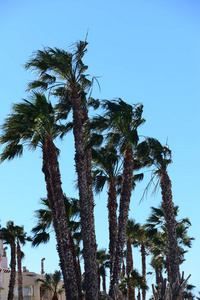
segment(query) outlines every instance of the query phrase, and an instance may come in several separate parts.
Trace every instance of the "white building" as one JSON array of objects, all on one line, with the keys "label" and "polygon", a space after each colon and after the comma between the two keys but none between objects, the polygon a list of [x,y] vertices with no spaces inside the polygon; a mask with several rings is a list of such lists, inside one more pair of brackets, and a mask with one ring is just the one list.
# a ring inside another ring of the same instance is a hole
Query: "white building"
[{"label": "white building", "polygon": [[[22,277],[23,279],[23,300],[51,300],[53,296],[51,292],[49,291],[45,291],[45,293],[42,297],[41,288],[41,282],[37,282],[37,279],[41,278],[42,280],[45,276],[41,274],[37,274],[26,269],[26,267],[23,267]],[[1,239],[0,242],[0,300],[6,300],[8,295],[9,285],[10,275],[11,271],[8,267],[7,264],[7,260],[6,251],[7,247],[3,248],[3,243]],[[14,293],[14,300],[18,300],[18,291],[17,280],[18,274],[16,271],[16,283]],[[60,300],[65,300],[65,293],[62,293],[64,294],[58,296]],[[64,284],[63,283],[62,281],[60,285]],[[43,274],[43,270],[41,270],[42,272]]]}]

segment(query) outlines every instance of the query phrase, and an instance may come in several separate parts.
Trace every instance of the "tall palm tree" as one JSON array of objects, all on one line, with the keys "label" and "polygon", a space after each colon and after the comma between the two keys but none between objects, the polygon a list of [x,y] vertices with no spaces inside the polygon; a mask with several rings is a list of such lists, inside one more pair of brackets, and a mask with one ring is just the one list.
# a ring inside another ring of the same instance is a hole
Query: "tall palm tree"
[{"label": "tall palm tree", "polygon": [[[155,166],[152,179],[157,176],[160,184],[162,196],[162,206],[164,214],[166,228],[167,232],[168,242],[168,250],[169,272],[169,279],[171,290],[173,286],[172,294],[177,293],[178,286],[180,285],[179,262],[178,252],[178,248],[176,230],[176,224],[174,212],[174,204],[172,198],[171,180],[170,179],[167,170],[168,165],[171,163],[171,152],[168,146],[162,146],[158,140],[152,138],[148,138],[138,146],[138,153],[141,157],[145,158],[145,162],[146,166]],[[173,295],[172,299],[175,299],[176,295]]]},{"label": "tall palm tree", "polygon": [[121,99],[117,99],[113,101],[105,100],[102,105],[103,109],[104,109],[103,116],[96,118],[91,125],[93,128],[97,127],[99,132],[106,130],[109,143],[117,147],[123,156],[123,168],[121,188],[118,224],[118,231],[117,244],[115,256],[114,266],[112,270],[109,295],[114,298],[114,284],[118,283],[121,266],[126,235],[126,230],[132,187],[132,181],[134,166],[134,150],[139,140],[137,130],[140,125],[144,123],[144,119],[142,117],[143,105],[137,105],[133,106],[128,104]]},{"label": "tall palm tree", "polygon": [[42,289],[51,291],[53,295],[52,300],[59,300],[58,295],[62,294],[64,291],[63,285],[61,285],[61,273],[60,271],[56,271],[52,274],[45,274],[45,278],[44,279],[40,279],[40,278],[35,281],[40,282],[42,283],[41,288],[42,286]]},{"label": "tall palm tree", "polygon": [[34,81],[29,85],[29,89],[41,88],[43,90],[51,89],[55,94],[59,94],[57,88],[58,87],[62,87],[60,106],[62,109],[62,104],[67,98],[67,102],[65,114],[67,116],[71,108],[73,112],[73,130],[75,142],[75,157],[76,169],[78,176],[78,184],[80,201],[82,234],[84,251],[83,252],[85,268],[85,275],[86,297],[89,299],[98,299],[97,276],[96,251],[97,246],[96,241],[94,221],[94,205],[92,189],[91,164],[91,149],[86,149],[85,144],[90,134],[85,130],[84,125],[88,120],[88,113],[86,101],[86,95],[91,86],[92,82],[87,79],[85,72],[88,67],[84,65],[82,59],[87,50],[87,42],[81,41],[77,43],[75,51],[72,53],[56,48],[45,48],[41,51],[37,51],[26,65],[26,69],[33,69],[37,71],[39,76],[38,80]]},{"label": "tall palm tree", "polygon": [[56,236],[61,267],[65,284],[66,295],[68,299],[78,299],[78,292],[76,270],[77,268],[74,264],[73,255],[71,249],[71,244],[67,224],[67,220],[60,177],[60,173],[58,159],[58,150],[55,146],[53,141],[60,134],[60,129],[56,119],[57,117],[56,112],[51,103],[47,100],[45,96],[35,92],[31,100],[25,100],[21,103],[13,105],[13,111],[7,118],[4,124],[2,125],[3,133],[0,139],[0,143],[6,145],[1,155],[1,160],[10,159],[22,155],[24,143],[28,144],[30,148],[34,149],[39,146],[42,150],[43,158],[43,165],[42,170],[44,174],[46,183],[47,193],[52,215]]}]

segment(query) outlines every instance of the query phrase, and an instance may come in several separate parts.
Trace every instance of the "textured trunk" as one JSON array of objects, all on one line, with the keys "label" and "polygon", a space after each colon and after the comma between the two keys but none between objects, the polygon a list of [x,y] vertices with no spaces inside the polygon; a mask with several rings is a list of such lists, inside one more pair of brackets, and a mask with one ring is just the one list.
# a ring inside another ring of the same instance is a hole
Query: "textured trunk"
[{"label": "textured trunk", "polygon": [[138,289],[138,293],[137,298],[139,300],[141,299],[140,289]]},{"label": "textured trunk", "polygon": [[109,292],[110,296],[114,298],[114,290],[113,288],[115,284],[118,284],[121,266],[123,255],[123,250],[125,242],[126,234],[126,230],[128,218],[130,200],[131,196],[132,186],[132,180],[134,164],[133,156],[133,152],[131,148],[127,148],[124,153],[123,174],[123,178],[121,191],[120,204],[118,223],[118,233],[116,253],[115,258],[113,271],[111,275],[110,290]]},{"label": "textured trunk", "polygon": [[81,276],[80,261],[77,261],[77,255],[74,242],[73,238],[71,234],[71,232],[69,232],[69,234],[71,245],[72,250],[73,260],[75,266],[75,270],[77,279],[77,283],[79,296],[79,299],[83,299],[82,288],[81,283],[82,281]]},{"label": "textured trunk", "polygon": [[100,291],[101,279],[100,274],[98,274],[98,291]]},{"label": "textured trunk", "polygon": [[17,243],[17,262],[18,274],[17,272],[18,276],[18,300],[23,300],[23,280],[22,276],[21,263],[21,248],[18,240]]},{"label": "textured trunk", "polygon": [[73,130],[75,142],[75,155],[76,169],[78,176],[78,181],[80,204],[81,228],[82,237],[83,241],[83,253],[85,269],[85,279],[86,295],[86,299],[91,299],[95,300],[98,299],[97,272],[96,255],[96,251],[97,247],[96,242],[94,222],[94,209],[92,189],[92,180],[90,180],[91,173],[91,169],[90,152],[85,150],[85,146],[84,144],[85,138],[83,130],[83,111],[80,98],[76,92],[77,91],[73,91],[71,100],[73,112]]},{"label": "textured trunk", "polygon": [[125,276],[125,265],[123,260],[122,267],[122,278],[126,277]]},{"label": "textured trunk", "polygon": [[58,300],[58,295],[56,294],[54,294],[52,300]]},{"label": "textured trunk", "polygon": [[127,243],[126,258],[126,274],[128,275],[130,273],[133,268],[133,264],[132,251],[131,242],[130,238],[127,238]]},{"label": "textured trunk", "polygon": [[102,279],[103,283],[102,281],[103,286],[103,290],[106,294],[106,276],[104,275],[103,274]]},{"label": "textured trunk", "polygon": [[182,300],[183,298],[182,293],[185,287],[187,282],[191,275],[189,275],[185,280],[184,277],[184,273],[183,271],[182,276],[181,278],[179,273],[179,275],[173,285],[173,286],[170,285],[170,281],[169,283],[165,278],[162,282],[162,283],[158,289],[153,286],[155,285],[152,285],[153,295],[153,299],[158,300]]},{"label": "textured trunk", "polygon": [[159,267],[157,263],[155,263],[155,267],[156,281],[156,285],[159,285],[161,282],[160,272]]},{"label": "textured trunk", "polygon": [[60,172],[59,167],[57,156],[56,148],[53,142],[51,137],[47,137],[46,143],[43,147],[43,172],[44,172],[48,198],[51,211],[52,215],[53,223],[56,235],[57,243],[57,249],[59,254],[61,270],[62,270],[65,287],[66,298],[69,300],[74,300],[81,299],[78,293],[78,287],[77,283],[78,281],[76,271],[76,267],[74,264],[72,249],[70,238],[67,226],[67,219],[64,202],[63,193],[61,186]]},{"label": "textured trunk", "polygon": [[167,275],[167,279],[169,282],[169,273],[170,275],[169,268],[169,264],[168,255],[166,255],[166,263]]},{"label": "textured trunk", "polygon": [[110,274],[112,274],[112,272],[114,264],[114,260],[116,251],[117,233],[117,198],[116,185],[116,181],[112,181],[114,182],[109,182],[108,197],[108,206],[107,204],[108,209],[108,213],[109,229],[109,245],[110,263]]},{"label": "textured trunk", "polygon": [[6,299],[10,300],[13,300],[14,298],[14,290],[16,274],[16,245],[14,241],[13,241],[10,246],[11,246],[11,264],[10,262],[11,269],[9,285],[8,298]]},{"label": "textured trunk", "polygon": [[79,276],[81,279],[82,272],[81,274],[81,269],[80,260],[78,256],[77,261],[78,268]]},{"label": "textured trunk", "polygon": [[165,171],[161,173],[161,181],[162,201],[162,205],[165,219],[165,223],[167,231],[168,241],[168,252],[169,274],[169,280],[171,287],[173,284],[177,279],[179,275],[179,269],[178,248],[177,244],[176,227],[176,223],[174,213],[174,205],[172,199],[171,182],[168,175],[166,171]]},{"label": "textured trunk", "polygon": [[[146,253],[144,244],[142,241],[141,245],[141,249],[142,263],[142,275],[144,280],[146,281]],[[145,300],[146,296],[146,290],[142,289],[142,300]]]},{"label": "textured trunk", "polygon": [[[130,238],[127,238],[127,245],[126,262],[126,274],[128,275],[130,273],[133,268],[133,264],[132,249]],[[129,285],[128,286],[128,300],[135,300],[135,292],[133,288]]]},{"label": "textured trunk", "polygon": [[45,294],[46,289],[44,287],[40,286],[40,300],[43,300],[43,297]]}]

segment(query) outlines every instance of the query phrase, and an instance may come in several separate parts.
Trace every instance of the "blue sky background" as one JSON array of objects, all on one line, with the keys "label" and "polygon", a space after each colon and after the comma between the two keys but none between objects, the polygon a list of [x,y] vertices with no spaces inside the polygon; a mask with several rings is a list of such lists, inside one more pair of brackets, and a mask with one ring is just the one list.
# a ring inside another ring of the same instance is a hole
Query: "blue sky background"
[{"label": "blue sky background", "polygon": [[[199,200],[200,138],[199,134],[200,112],[200,2],[191,0],[164,0],[118,1],[110,0],[94,1],[88,0],[84,1],[20,0],[1,0],[0,19],[0,65],[1,69],[0,92],[0,125],[10,111],[11,104],[29,96],[25,91],[27,83],[36,77],[23,67],[33,51],[46,46],[62,48],[70,50],[69,46],[79,39],[84,40],[88,31],[88,52],[84,61],[89,67],[89,73],[100,77],[101,92],[98,86],[94,87],[93,96],[102,99],[112,99],[119,97],[130,103],[143,102],[146,122],[140,130],[141,135],[155,137],[165,144],[167,140],[173,156],[173,163],[169,168],[169,174],[172,181],[174,203],[180,208],[179,218],[189,217],[192,225],[188,233],[195,238],[192,248],[186,256],[186,261],[181,267],[186,276],[191,273],[190,283],[197,285],[196,292],[200,291],[199,280],[200,274],[199,249],[200,241],[199,230],[200,224],[199,220],[200,204]],[[22,158],[3,163],[0,167],[1,188],[0,197],[0,216],[2,227],[9,220],[13,220],[16,225],[24,225],[28,234],[35,224],[34,211],[39,208],[39,199],[46,196],[44,177],[41,171],[42,163],[40,151],[30,152],[26,150]],[[75,178],[73,138],[70,134],[62,142],[58,141],[57,146],[61,148],[60,162],[63,190],[68,196],[78,197],[74,185]],[[50,243],[35,249],[28,245],[24,247],[25,257],[23,264],[31,271],[40,272],[40,260],[45,257],[45,272],[52,272],[58,268],[58,259],[55,247],[55,238]],[[149,194],[139,206],[139,201],[150,176],[149,171],[144,182],[138,185],[132,196],[130,216],[138,222],[144,222],[150,213],[150,206],[157,206],[161,200],[160,191],[153,197]],[[101,196],[95,196],[95,215],[98,248],[108,248],[107,195],[105,190]],[[140,254],[134,249],[134,266],[140,270]],[[151,276],[148,281],[153,283],[155,278]]]}]

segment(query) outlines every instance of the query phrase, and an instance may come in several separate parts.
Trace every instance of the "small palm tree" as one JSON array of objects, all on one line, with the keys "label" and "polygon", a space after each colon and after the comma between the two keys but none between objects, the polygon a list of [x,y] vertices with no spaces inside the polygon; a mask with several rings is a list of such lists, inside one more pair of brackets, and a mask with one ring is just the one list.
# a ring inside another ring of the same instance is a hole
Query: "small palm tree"
[{"label": "small palm tree", "polygon": [[58,300],[58,295],[64,293],[64,288],[61,282],[61,273],[60,271],[56,271],[52,274],[45,274],[45,275],[44,279],[38,279],[35,281],[40,282],[41,282],[41,288],[44,290],[49,290],[53,295],[52,300]]},{"label": "small palm tree", "polygon": [[[74,262],[76,268],[77,282],[80,296],[82,294],[81,289],[81,273],[79,256],[80,252],[80,248],[79,246],[81,241],[80,222],[80,208],[78,199],[66,197],[64,194],[64,201],[68,227],[71,246]],[[37,247],[42,243],[47,243],[50,238],[50,234],[53,229],[53,220],[49,203],[49,200],[46,198],[41,198],[40,201],[43,207],[43,208],[35,211],[37,220],[37,225],[31,230],[34,235],[32,239],[32,245]]]},{"label": "small palm tree", "polygon": [[[35,211],[35,215],[37,220],[37,225],[31,230],[34,235],[32,239],[32,244],[33,246],[37,246],[41,244],[42,243],[46,243],[49,241],[50,237],[50,233],[53,229],[53,221],[51,211],[49,204],[49,200],[46,198],[41,198],[40,201],[41,206],[42,204],[42,208]],[[80,233],[80,221],[79,223],[80,215],[80,211],[79,202],[77,199],[73,198],[66,197],[66,195],[64,195],[64,201],[67,219],[68,228],[72,235],[75,233],[77,234]]]},{"label": "small palm tree", "polygon": [[[127,287],[131,287],[133,289],[138,288],[138,297],[136,298],[140,299],[140,289],[147,290],[148,290],[148,287],[145,280],[144,279],[139,273],[136,269],[132,269],[131,272],[124,277],[119,286],[123,294],[127,294]],[[130,295],[132,296],[128,298],[131,300],[135,300],[135,295],[133,294]]]},{"label": "small palm tree", "polygon": [[24,254],[21,250],[21,248],[20,244],[23,245],[25,245],[26,241],[27,241],[31,242],[33,240],[29,237],[28,237],[26,232],[24,232],[24,228],[25,227],[21,226],[22,227],[16,226],[16,232],[17,250],[17,260],[18,278],[18,298],[19,300],[23,300],[23,283],[22,272],[21,261],[24,255]]},{"label": "small palm tree", "polygon": [[2,228],[1,227],[0,235],[1,233],[1,238],[5,243],[10,245],[11,249],[11,264],[10,262],[11,271],[9,285],[8,300],[13,300],[14,298],[14,289],[16,274],[16,230],[13,222],[12,221],[8,221],[10,222],[7,222],[6,227]]},{"label": "small palm tree", "polygon": [[[133,256],[132,252],[133,236],[137,232],[138,232],[140,228],[140,224],[135,222],[133,219],[129,219],[127,223],[127,229],[126,234],[127,238],[126,247],[126,275],[128,275],[133,269]],[[135,289],[130,284],[129,286],[129,282],[127,282],[128,288],[128,300],[135,300]]]},{"label": "small palm tree", "polygon": [[[146,280],[146,259],[147,251],[146,251],[149,246],[149,240],[147,232],[147,229],[142,225],[138,223],[134,223],[136,222],[132,219],[129,219],[127,225],[127,231],[130,242],[129,240],[130,245],[131,244],[135,247],[140,247],[141,256],[142,266],[142,275],[145,282]],[[146,289],[143,289],[142,292],[142,299],[145,300],[146,296]]]},{"label": "small palm tree", "polygon": [[96,255],[98,268],[98,289],[100,292],[100,279],[102,276],[103,282],[102,281],[103,290],[106,294],[106,267],[107,269],[110,265],[110,261],[109,258],[110,258],[109,254],[107,254],[105,249],[103,250],[98,250]]},{"label": "small palm tree", "polygon": [[[150,250],[154,256],[153,260],[155,268],[157,266],[155,257],[159,258],[157,262],[161,262],[160,266],[164,264],[169,270],[168,263],[168,259],[167,238],[167,234],[163,209],[162,205],[159,205],[159,208],[151,207],[151,213],[147,220],[145,226],[148,230],[148,234],[150,235],[151,239],[151,245]],[[191,248],[192,242],[194,238],[188,236],[187,230],[191,225],[189,218],[183,218],[183,219],[176,221],[176,231],[178,247],[179,263],[180,265],[184,260],[184,255],[187,251],[185,247]],[[174,215],[177,220],[179,207],[174,205]],[[164,261],[164,257],[167,259]]]},{"label": "small palm tree", "polygon": [[[16,239],[17,241],[18,249],[17,247],[18,268],[19,274],[20,272],[21,266],[20,268],[21,260],[21,250],[19,254],[19,241],[24,242],[25,242],[26,236],[26,235],[23,231],[23,227],[15,226],[13,221],[8,221],[6,225],[7,226],[0,229],[0,234],[1,238],[4,242],[5,243],[10,245],[11,249],[11,261],[10,265],[11,269],[10,279],[9,283],[8,300],[13,300],[14,298],[14,289],[16,277]],[[21,286],[21,283],[19,283],[18,286]]]}]

